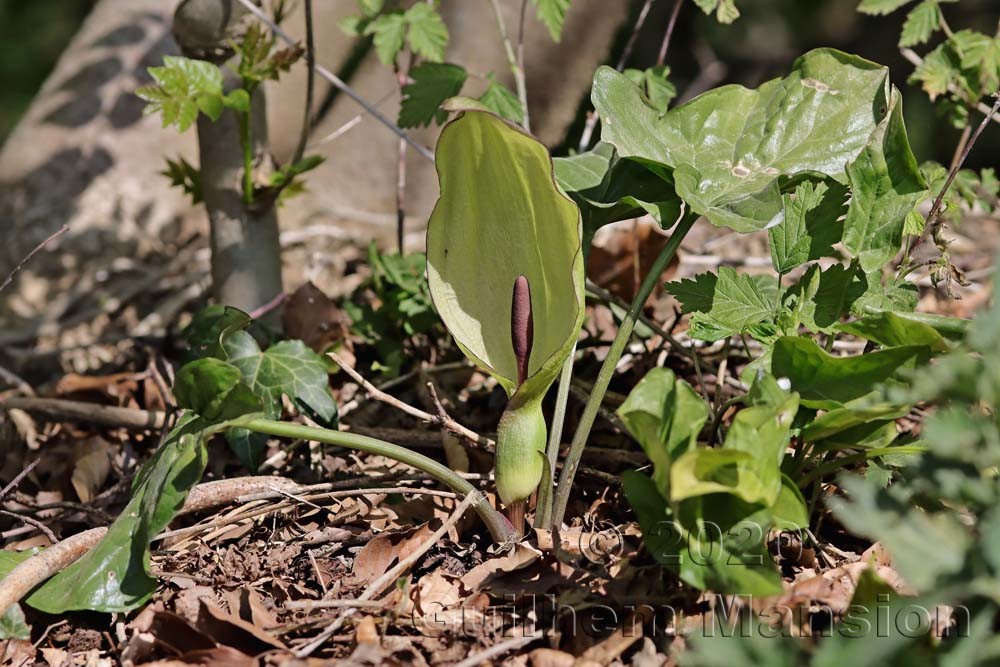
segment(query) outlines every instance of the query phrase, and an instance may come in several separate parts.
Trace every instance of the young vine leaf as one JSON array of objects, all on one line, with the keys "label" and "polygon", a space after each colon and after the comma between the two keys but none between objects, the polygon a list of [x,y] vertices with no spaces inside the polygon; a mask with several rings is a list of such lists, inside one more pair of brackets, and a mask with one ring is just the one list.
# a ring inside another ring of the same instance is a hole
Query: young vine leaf
[{"label": "young vine leaf", "polygon": [[571,0],[531,0],[536,6],[538,17],[547,27],[553,40],[556,42],[560,41],[565,20],[566,14],[569,8]]},{"label": "young vine leaf", "polygon": [[412,69],[409,74],[412,81],[402,88],[403,97],[398,121],[399,127],[408,128],[430,125],[433,121],[441,125],[447,118],[447,112],[440,108],[444,101],[459,94],[467,78],[465,69],[456,65],[444,63],[424,63]]}]

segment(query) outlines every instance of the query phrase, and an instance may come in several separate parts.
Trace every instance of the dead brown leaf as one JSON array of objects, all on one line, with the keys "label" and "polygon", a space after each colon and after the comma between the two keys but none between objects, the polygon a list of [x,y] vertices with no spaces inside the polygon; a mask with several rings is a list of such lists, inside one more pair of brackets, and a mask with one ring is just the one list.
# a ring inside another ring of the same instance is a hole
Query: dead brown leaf
[{"label": "dead brown leaf", "polygon": [[323,353],[332,345],[347,339],[350,321],[333,300],[311,282],[306,282],[288,297],[282,312],[282,323],[286,336],[291,339],[299,339],[318,353]]},{"label": "dead brown leaf", "polygon": [[74,447],[74,461],[71,483],[80,501],[85,503],[90,502],[106,482],[111,469],[111,446],[105,439],[99,436],[92,436],[76,443]]}]

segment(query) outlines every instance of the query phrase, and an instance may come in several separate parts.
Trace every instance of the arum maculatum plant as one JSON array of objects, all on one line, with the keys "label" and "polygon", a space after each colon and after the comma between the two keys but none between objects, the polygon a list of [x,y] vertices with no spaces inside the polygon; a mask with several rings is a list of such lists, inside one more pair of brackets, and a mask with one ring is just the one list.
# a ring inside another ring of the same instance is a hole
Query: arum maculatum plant
[{"label": "arum maculatum plant", "polygon": [[584,273],[580,209],[556,186],[550,154],[542,144],[522,130],[490,112],[467,109],[443,129],[435,157],[442,192],[428,223],[427,254],[429,289],[442,319],[466,357],[495,377],[510,399],[499,421],[495,468],[497,492],[515,529],[521,529],[527,499],[537,490],[545,469],[546,426],[541,402],[572,351],[582,324],[584,312]]}]

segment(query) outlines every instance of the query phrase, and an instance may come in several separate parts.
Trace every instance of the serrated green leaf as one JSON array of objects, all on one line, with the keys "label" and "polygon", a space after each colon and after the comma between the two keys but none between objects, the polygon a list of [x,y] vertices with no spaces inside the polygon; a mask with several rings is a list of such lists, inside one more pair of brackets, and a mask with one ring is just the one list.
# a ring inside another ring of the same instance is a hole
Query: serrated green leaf
[{"label": "serrated green leaf", "polygon": [[[595,74],[593,103],[603,119],[613,119],[603,125],[602,139],[613,144],[621,156],[640,160],[675,184],[676,192],[695,211],[716,224],[744,232],[762,230],[781,221],[782,205],[780,186],[782,178],[817,172],[840,182],[846,182],[845,165],[857,158],[886,112],[886,69],[873,63],[830,49],[819,49],[798,58],[790,76],[765,83],[755,91],[731,84],[706,93],[662,115],[645,101],[641,90],[622,74],[604,66]],[[831,145],[829,137],[839,138]]]},{"label": "serrated green leaf", "polygon": [[782,194],[783,218],[779,224],[767,230],[773,266],[782,274],[808,261],[834,254],[831,246],[840,241],[843,231],[843,224],[838,220],[846,209],[847,189],[835,181],[814,182],[805,181],[798,185],[794,193]]},{"label": "serrated green leaf", "polygon": [[485,92],[477,99],[485,108],[494,112],[507,119],[520,125],[524,123],[524,110],[518,97],[504,85],[497,80],[491,72],[487,77],[489,84]]},{"label": "serrated green leaf", "polygon": [[980,32],[969,30],[962,30],[952,36],[950,40],[959,56],[962,68],[978,72],[979,86],[984,93],[995,92],[1000,85],[1000,36],[991,37]]},{"label": "serrated green leaf", "polygon": [[684,313],[694,313],[691,323],[691,336],[705,340],[716,340],[736,334],[745,333],[750,326],[773,320],[775,305],[764,293],[758,283],[749,275],[738,273],[730,267],[721,266],[717,274],[705,273],[690,279],[667,283],[664,288],[681,302]]},{"label": "serrated green leaf", "polygon": [[400,127],[407,128],[426,126],[432,122],[443,123],[447,118],[447,112],[440,109],[443,102],[459,93],[467,78],[465,69],[457,65],[437,63],[424,63],[412,69],[409,74],[412,81],[402,88],[403,97],[398,122]]},{"label": "serrated green leaf", "polygon": [[390,65],[394,63],[395,59],[404,46],[407,32],[407,20],[400,11],[379,16],[366,26],[364,30],[364,35],[374,35],[374,44],[377,56],[383,64]]},{"label": "serrated green leaf", "polygon": [[872,15],[881,15],[888,14],[905,5],[913,0],[862,0],[857,8],[859,12]]},{"label": "serrated green leaf", "polygon": [[538,17],[547,27],[553,40],[556,42],[560,41],[566,14],[570,5],[571,0],[531,0],[536,6]]},{"label": "serrated green leaf", "polygon": [[919,83],[933,102],[939,96],[948,93],[951,86],[961,86],[964,81],[962,74],[960,58],[948,42],[939,45],[925,56],[923,60],[908,79],[908,83]]},{"label": "serrated green leaf", "polygon": [[408,25],[407,39],[411,49],[414,53],[431,62],[441,62],[444,58],[449,38],[449,34],[446,25],[434,7],[425,3],[418,3],[405,12],[405,19]]},{"label": "serrated green leaf", "polygon": [[893,89],[888,114],[873,133],[870,142],[856,159],[848,165],[847,170],[852,190],[852,197],[844,224],[842,244],[859,262],[862,270],[867,273],[881,268],[899,252],[902,242],[905,219],[916,203],[926,195],[926,184],[910,148],[903,123],[902,108],[899,92]]},{"label": "serrated green leaf", "polygon": [[903,26],[899,42],[899,47],[910,47],[925,43],[940,27],[942,17],[940,7],[937,0],[924,0],[910,11]]},{"label": "serrated green leaf", "polygon": [[185,131],[194,123],[200,110],[215,121],[221,113],[223,104],[223,79],[221,70],[210,62],[174,56],[164,56],[164,66],[148,68],[157,85],[139,88],[135,93],[147,103],[144,113],[161,113],[164,127],[176,124],[181,132]]},{"label": "serrated green leaf", "polygon": [[160,173],[170,180],[171,186],[180,188],[190,196],[192,204],[197,204],[203,202],[203,195],[200,170],[186,161],[182,156],[175,160],[166,158],[167,169]]},{"label": "serrated green leaf", "polygon": [[369,24],[370,20],[361,16],[347,16],[337,21],[338,27],[346,34],[353,37],[361,36]]}]

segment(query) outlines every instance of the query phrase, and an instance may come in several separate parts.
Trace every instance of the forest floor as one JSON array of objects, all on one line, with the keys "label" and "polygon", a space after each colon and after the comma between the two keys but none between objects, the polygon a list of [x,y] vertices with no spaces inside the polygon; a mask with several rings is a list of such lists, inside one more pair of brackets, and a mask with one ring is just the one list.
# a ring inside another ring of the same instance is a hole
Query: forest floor
[{"label": "forest floor", "polygon": [[[755,350],[721,342],[709,345],[689,339],[671,296],[658,289],[620,365],[590,440],[561,533],[536,530],[512,548],[498,549],[474,513],[459,514],[455,496],[392,460],[304,442],[272,441],[253,480],[221,439],[212,443],[204,481],[223,485],[224,505],[177,519],[153,545],[152,570],[161,581],[151,602],[128,614],[71,613],[58,618],[27,609],[33,640],[0,643],[2,665],[365,665],[504,664],[545,666],[671,664],[685,629],[711,624],[721,605],[730,614],[739,604],[684,587],[651,557],[620,486],[619,473],[648,463],[613,412],[648,369],[666,365],[719,407],[740,391],[739,373]],[[176,262],[148,268],[156,289],[136,290],[111,276],[118,302],[88,311],[67,307],[42,331],[8,332],[0,358],[0,400],[9,403],[0,423],[0,487],[30,465],[30,473],[1,491],[0,536],[4,550],[43,547],[89,528],[106,525],[127,502],[130,479],[158,444],[162,431],[146,425],[171,421],[176,404],[170,388],[182,325],[204,304],[203,278]],[[334,341],[353,367],[392,399],[380,400],[344,371],[330,378],[343,429],[399,443],[446,461],[491,495],[491,453],[397,410],[399,400],[437,417],[441,411],[475,432],[491,438],[505,397],[490,378],[469,365],[440,329],[403,340],[404,363],[395,377],[371,369],[379,351],[353,332],[341,299],[379,309],[379,297],[368,285],[365,249],[345,244],[327,252],[342,274],[340,283],[310,286],[302,275],[284,310],[285,333],[321,350]],[[830,624],[829,614],[848,605],[859,573],[873,556],[883,580],[903,587],[880,548],[849,537],[822,508],[808,547],[791,534],[771,534],[768,546],[786,581],[781,603],[804,610],[793,622],[793,633],[809,636]],[[591,258],[590,277],[607,293],[588,301],[588,315],[564,432],[571,435],[614,330],[615,302],[628,302],[646,265],[658,251],[654,231],[627,223],[605,237]],[[972,283],[952,299],[922,279],[919,311],[967,317],[986,304],[996,242],[989,221],[969,220],[953,234],[952,258]],[[765,237],[737,235],[698,224],[664,281],[728,265],[752,272],[770,270]],[[844,350],[864,346],[845,339]]]}]

